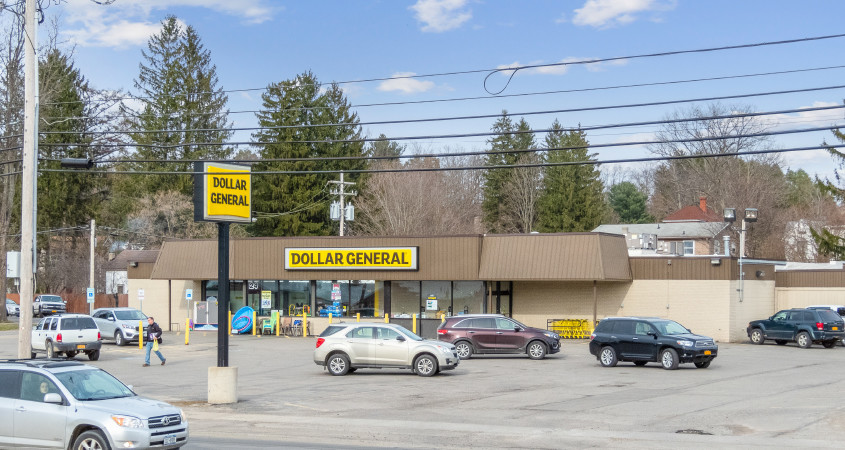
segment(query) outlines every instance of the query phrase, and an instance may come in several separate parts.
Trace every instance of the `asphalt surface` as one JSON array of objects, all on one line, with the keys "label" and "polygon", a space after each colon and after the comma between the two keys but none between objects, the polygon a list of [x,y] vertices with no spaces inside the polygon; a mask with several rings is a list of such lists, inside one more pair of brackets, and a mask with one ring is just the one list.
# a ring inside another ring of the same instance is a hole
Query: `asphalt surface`
[{"label": "asphalt surface", "polygon": [[[720,344],[719,355],[708,369],[697,369],[690,363],[673,372],[652,364],[640,368],[624,362],[613,368],[604,368],[589,354],[587,341],[563,341],[563,351],[538,362],[522,356],[482,356],[461,362],[458,368],[427,379],[401,370],[362,370],[343,377],[333,377],[311,361],[315,338],[231,336],[229,349],[230,365],[238,367],[239,403],[230,405],[207,405],[207,369],[217,364],[216,332],[192,332],[190,345],[184,345],[184,336],[167,332],[161,349],[168,363],[161,367],[153,354],[151,367],[142,368],[144,353],[136,347],[117,347],[111,343],[104,344],[100,360],[93,363],[133,386],[137,393],[181,406],[189,418],[191,438],[185,449],[226,448],[513,448],[550,449],[580,447],[671,448],[742,448],[753,447],[802,448],[839,448],[845,440],[845,408],[843,404],[845,347],[800,349],[794,345]],[[0,358],[15,358],[17,332],[0,332]],[[88,362],[83,355],[75,359]]]}]

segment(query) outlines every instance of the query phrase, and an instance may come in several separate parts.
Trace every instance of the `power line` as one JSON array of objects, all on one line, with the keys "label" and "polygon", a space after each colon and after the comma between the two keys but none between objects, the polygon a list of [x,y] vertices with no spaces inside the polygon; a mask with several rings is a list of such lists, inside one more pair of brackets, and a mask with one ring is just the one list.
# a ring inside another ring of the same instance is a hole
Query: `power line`
[{"label": "power line", "polygon": [[[430,168],[398,168],[376,169],[346,169],[295,171],[272,171],[250,172],[250,175],[301,175],[349,173],[363,174],[368,173],[424,172],[475,170],[506,169],[590,165],[661,161],[757,155],[832,149],[830,145],[819,145],[815,146],[781,149],[777,149],[709,154],[680,155],[623,159],[595,160],[550,163],[550,162],[523,164],[444,167]],[[103,174],[138,175],[184,175],[188,176],[213,174],[209,172],[176,171],[86,171],[86,173]],[[70,169],[43,169],[39,172],[76,172]]]},{"label": "power line", "polygon": [[[300,141],[273,141],[269,142],[259,141],[211,142],[198,142],[171,144],[136,144],[132,143],[100,144],[83,144],[89,147],[133,147],[156,148],[173,148],[189,146],[268,145],[283,143],[346,143],[392,141],[440,139],[449,139],[465,137],[496,136],[508,134],[528,134],[553,132],[557,130],[549,128],[520,131],[467,133],[441,135],[407,136],[384,139],[380,138],[369,138],[313,141],[306,140]],[[638,122],[634,122],[566,128],[561,131],[591,131],[605,129],[658,125],[714,120],[731,119],[795,113],[841,109],[845,108],[845,104],[839,105],[824,106],[763,112],[742,113],[710,116]],[[40,147],[67,146],[80,146],[80,144],[68,143],[41,143]]]},{"label": "power line", "polygon": [[[675,143],[704,142],[739,139],[814,132],[821,131],[828,131],[841,125],[809,128],[729,135],[644,141],[635,141],[616,143],[592,144],[585,146],[546,148],[512,149],[491,151],[487,150],[447,153],[402,155],[396,156],[343,156],[321,157],[283,158],[264,158],[258,161],[238,161],[244,164],[252,164],[268,162],[314,162],[337,161],[359,161],[453,157],[464,156],[479,156],[495,154],[503,154],[549,152],[587,148],[611,148],[615,147],[653,145]],[[137,163],[174,163],[215,162],[226,162],[231,160],[164,160],[158,159],[144,160],[129,159],[125,160],[112,160],[100,162],[100,164]]]}]

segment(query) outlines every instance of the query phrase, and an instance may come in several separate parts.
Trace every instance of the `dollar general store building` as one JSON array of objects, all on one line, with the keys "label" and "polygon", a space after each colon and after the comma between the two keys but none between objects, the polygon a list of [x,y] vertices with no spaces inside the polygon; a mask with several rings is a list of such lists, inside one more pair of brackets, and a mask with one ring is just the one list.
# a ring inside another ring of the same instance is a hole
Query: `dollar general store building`
[{"label": "dollar general store building", "polygon": [[[439,236],[431,237],[313,237],[233,239],[230,245],[230,293],[232,312],[248,304],[262,316],[269,316],[274,309],[285,315],[309,314],[313,333],[318,333],[328,324],[327,310],[350,319],[360,314],[363,320],[388,320],[403,322],[417,313],[424,335],[432,335],[442,316],[470,313],[502,313],[533,327],[546,328],[549,319],[576,319],[592,321],[609,316],[656,316],[676,320],[698,333],[709,335],[721,341],[746,339],[745,328],[749,320],[767,317],[780,308],[830,302],[828,297],[845,294],[845,278],[820,283],[791,275],[776,283],[774,264],[745,264],[741,296],[737,259],[723,256],[629,257],[624,236],[604,233],[569,233],[559,234]],[[141,309],[175,331],[190,317],[196,324],[217,323],[217,240],[165,241],[154,263],[129,263],[129,305]]]}]

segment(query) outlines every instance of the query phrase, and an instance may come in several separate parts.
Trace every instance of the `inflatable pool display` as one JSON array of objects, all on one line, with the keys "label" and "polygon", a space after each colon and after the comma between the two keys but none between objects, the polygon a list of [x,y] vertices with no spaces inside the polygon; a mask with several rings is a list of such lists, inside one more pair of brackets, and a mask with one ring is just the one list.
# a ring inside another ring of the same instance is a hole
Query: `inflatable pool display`
[{"label": "inflatable pool display", "polygon": [[248,306],[244,306],[235,312],[232,317],[232,331],[239,334],[249,333],[252,329],[252,325],[254,309]]}]

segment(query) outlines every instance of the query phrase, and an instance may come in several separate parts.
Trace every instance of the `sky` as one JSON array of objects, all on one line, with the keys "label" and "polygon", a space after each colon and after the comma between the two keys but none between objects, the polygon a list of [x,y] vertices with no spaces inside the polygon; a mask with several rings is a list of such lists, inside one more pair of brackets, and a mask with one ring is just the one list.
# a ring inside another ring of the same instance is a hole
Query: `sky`
[{"label": "sky", "polygon": [[[656,0],[535,0],[528,2],[481,0],[345,0],[317,1],[231,0],[118,0],[104,7],[89,0],[70,0],[47,8],[47,16],[57,20],[63,45],[74,50],[76,65],[96,89],[119,89],[132,95],[146,43],[169,14],[196,29],[216,66],[221,88],[228,91],[231,119],[236,127],[256,126],[254,111],[261,108],[261,89],[310,70],[322,82],[340,82],[369,136],[405,137],[488,132],[496,118],[393,124],[367,124],[379,121],[501,114],[505,109],[516,118],[524,117],[533,129],[546,129],[556,120],[567,127],[661,120],[705,102],[536,114],[544,111],[663,102],[845,85],[845,66],[842,59],[845,37],[730,50],[638,58],[631,56],[844,34],[845,1],[730,0],[692,1]],[[775,111],[843,104],[845,88],[721,100],[729,110]],[[768,116],[764,119],[771,130],[843,126],[845,109]],[[837,164],[824,150],[782,153],[784,169],[803,169],[812,175],[831,177]],[[485,149],[487,136],[450,139],[424,139],[404,142],[415,152],[438,152]],[[588,131],[587,138],[593,145],[652,140],[656,125]],[[772,137],[773,148],[790,149],[836,142],[830,130]],[[643,145],[595,148],[599,160],[637,158],[651,155]],[[518,70],[508,84],[509,71],[492,72],[501,68],[605,59],[621,58],[601,63],[560,65]],[[803,72],[635,87],[623,86],[798,70]],[[602,171],[636,169],[644,163],[602,165]],[[472,73],[383,80],[391,77],[466,72]],[[239,132],[234,140],[249,140],[249,132]],[[518,95],[551,91],[571,91],[537,95]],[[46,39],[47,27],[41,27],[40,38]]]}]

